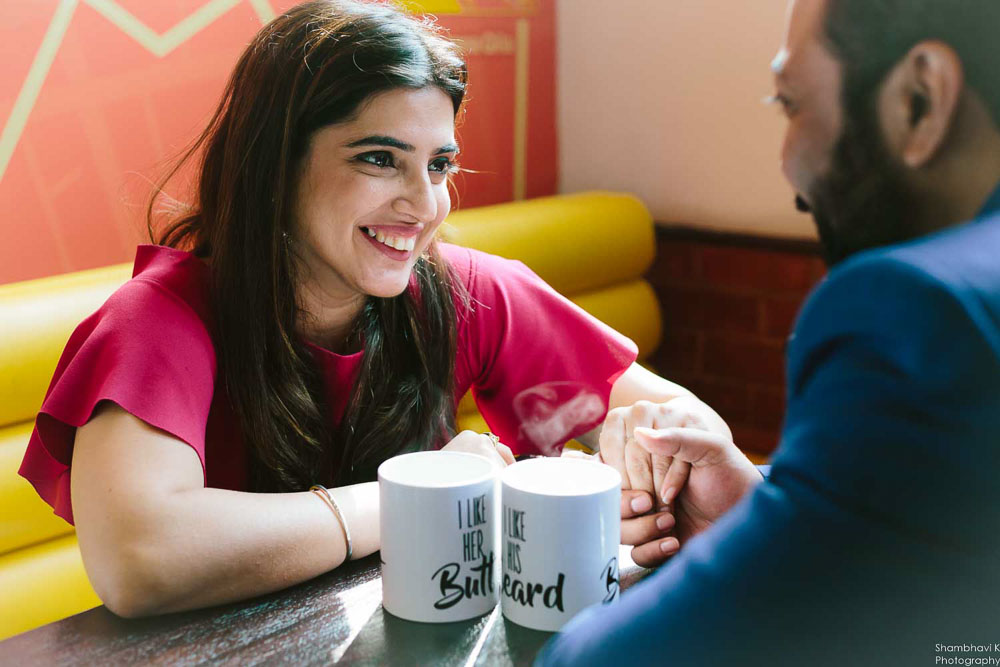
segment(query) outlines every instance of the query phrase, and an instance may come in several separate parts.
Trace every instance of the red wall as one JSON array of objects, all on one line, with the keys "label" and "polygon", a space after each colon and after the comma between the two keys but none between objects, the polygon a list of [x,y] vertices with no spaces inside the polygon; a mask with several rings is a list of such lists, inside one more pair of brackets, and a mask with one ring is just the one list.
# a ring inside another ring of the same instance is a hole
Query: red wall
[{"label": "red wall", "polygon": [[[267,17],[296,3],[286,0],[35,0],[5,3],[0,38],[0,284],[126,261],[144,239],[143,212],[149,185],[170,158],[198,133],[217,101],[230,70],[247,41]],[[554,0],[427,0],[410,4],[441,12],[438,21],[467,46],[471,82],[467,118],[459,133],[463,166],[481,172],[458,177],[460,206],[468,207],[554,193],[557,179],[554,74]]]}]

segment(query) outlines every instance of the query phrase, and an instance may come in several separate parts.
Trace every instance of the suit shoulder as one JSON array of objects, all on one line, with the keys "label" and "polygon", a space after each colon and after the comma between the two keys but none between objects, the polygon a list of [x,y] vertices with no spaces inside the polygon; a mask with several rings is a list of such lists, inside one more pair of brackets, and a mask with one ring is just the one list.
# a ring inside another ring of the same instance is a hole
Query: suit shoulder
[{"label": "suit shoulder", "polygon": [[889,325],[927,318],[939,318],[945,314],[962,315],[987,329],[997,329],[1000,318],[1000,262],[995,261],[1000,254],[1000,218],[981,220],[917,239],[911,242],[861,253],[835,268],[813,293],[804,308],[797,329],[809,328],[812,323],[831,330],[867,324]]},{"label": "suit shoulder", "polygon": [[[1000,271],[991,270],[975,271],[963,266],[933,260],[938,254],[954,258],[953,240],[922,246],[915,245],[865,253],[834,269],[809,298],[798,320],[789,347],[788,367],[790,385],[804,369],[811,368],[838,349],[868,350],[875,357],[894,360],[897,370],[916,373],[944,350],[960,348],[967,350],[969,359],[989,360],[992,367],[1000,357]],[[969,244],[964,238],[959,245],[965,247]]]}]

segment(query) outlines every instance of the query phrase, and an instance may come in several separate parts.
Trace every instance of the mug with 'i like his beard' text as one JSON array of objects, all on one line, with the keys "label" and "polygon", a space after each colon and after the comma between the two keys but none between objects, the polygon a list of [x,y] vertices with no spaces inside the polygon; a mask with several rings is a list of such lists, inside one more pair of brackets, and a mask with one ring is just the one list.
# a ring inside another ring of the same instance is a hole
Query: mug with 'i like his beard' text
[{"label": "mug with 'i like his beard' text", "polygon": [[577,613],[591,604],[615,602],[619,593],[618,559],[620,535],[621,475],[610,466],[587,460],[571,458],[535,458],[513,464],[501,473],[502,489],[501,553],[502,569],[500,596],[503,614],[510,621],[535,630],[557,631]]}]

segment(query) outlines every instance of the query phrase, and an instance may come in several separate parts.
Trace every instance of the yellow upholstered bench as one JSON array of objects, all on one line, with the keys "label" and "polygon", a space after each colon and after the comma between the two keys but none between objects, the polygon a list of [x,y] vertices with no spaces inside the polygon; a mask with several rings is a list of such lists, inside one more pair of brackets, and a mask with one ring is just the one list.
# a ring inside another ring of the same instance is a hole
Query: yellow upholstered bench
[{"label": "yellow upholstered bench", "polygon": [[[131,275],[130,263],[32,281],[0,286],[0,639],[101,604],[87,581],[72,527],[57,517],[16,472],[30,435],[33,421],[62,350],[73,329]],[[659,309],[652,288],[641,278],[653,260],[655,248],[652,220],[644,206],[632,196],[610,193],[584,193],[467,210],[454,213],[442,230],[445,240],[523,261],[553,287],[636,342],[642,359],[653,351],[661,336]],[[459,408],[458,427],[487,430],[468,395]]]}]

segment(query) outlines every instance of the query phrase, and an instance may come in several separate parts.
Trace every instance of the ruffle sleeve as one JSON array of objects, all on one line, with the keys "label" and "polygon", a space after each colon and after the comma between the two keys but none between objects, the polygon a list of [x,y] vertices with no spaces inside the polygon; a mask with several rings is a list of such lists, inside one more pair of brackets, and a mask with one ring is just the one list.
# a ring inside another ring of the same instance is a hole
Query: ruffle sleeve
[{"label": "ruffle sleeve", "polygon": [[98,311],[81,323],[72,335],[62,355],[36,421],[19,473],[28,480],[59,517],[73,523],[70,489],[71,459],[76,430],[90,419],[99,401],[112,401],[141,420],[184,441],[194,449],[205,467],[205,431],[214,391],[216,364],[214,347],[206,325],[191,306],[159,283],[134,278],[119,289]]},{"label": "ruffle sleeve", "polygon": [[456,383],[463,393],[462,380],[467,377],[479,410],[490,427],[517,454],[557,454],[566,441],[597,427],[606,415],[611,386],[637,358],[637,347],[631,340],[610,328],[555,291],[522,263],[467,249],[451,249],[447,255],[460,276],[465,275],[471,305],[459,329]]}]

